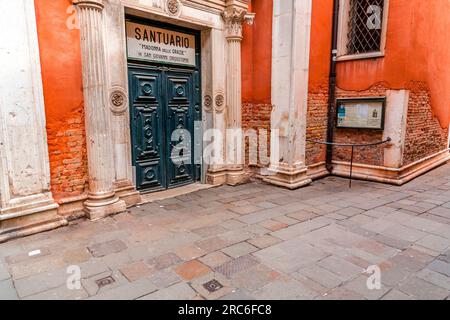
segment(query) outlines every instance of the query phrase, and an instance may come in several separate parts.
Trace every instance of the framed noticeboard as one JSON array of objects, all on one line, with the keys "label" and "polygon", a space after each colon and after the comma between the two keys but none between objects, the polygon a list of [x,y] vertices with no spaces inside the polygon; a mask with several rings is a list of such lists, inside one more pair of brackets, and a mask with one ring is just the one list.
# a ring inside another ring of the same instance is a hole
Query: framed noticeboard
[{"label": "framed noticeboard", "polygon": [[349,128],[364,129],[383,130],[384,128],[385,112],[386,98],[361,98],[357,99],[337,99],[337,128]]}]

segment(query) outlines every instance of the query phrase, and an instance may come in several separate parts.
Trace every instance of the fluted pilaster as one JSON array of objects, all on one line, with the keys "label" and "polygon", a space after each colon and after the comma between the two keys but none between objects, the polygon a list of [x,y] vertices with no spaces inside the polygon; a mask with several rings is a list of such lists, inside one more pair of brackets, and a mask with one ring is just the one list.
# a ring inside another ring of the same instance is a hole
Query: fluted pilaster
[{"label": "fluted pilaster", "polygon": [[89,183],[89,196],[85,204],[85,209],[90,219],[96,219],[125,210],[125,203],[118,198],[115,194],[113,183],[114,179],[114,166],[112,141],[110,135],[110,120],[106,94],[106,73],[103,31],[103,0],[75,0],[73,4],[77,6],[80,23],[83,77],[84,102],[86,118],[86,131],[88,155]]}]

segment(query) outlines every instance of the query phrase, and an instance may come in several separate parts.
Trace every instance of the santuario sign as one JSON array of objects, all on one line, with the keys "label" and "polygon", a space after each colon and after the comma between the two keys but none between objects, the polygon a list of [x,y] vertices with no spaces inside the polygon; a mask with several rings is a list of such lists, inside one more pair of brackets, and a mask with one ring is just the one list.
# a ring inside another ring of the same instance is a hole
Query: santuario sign
[{"label": "santuario sign", "polygon": [[132,59],[144,60],[159,63],[176,64],[188,66],[196,66],[195,52],[196,44],[194,35],[136,23],[128,21],[126,23],[127,41],[128,57]]}]

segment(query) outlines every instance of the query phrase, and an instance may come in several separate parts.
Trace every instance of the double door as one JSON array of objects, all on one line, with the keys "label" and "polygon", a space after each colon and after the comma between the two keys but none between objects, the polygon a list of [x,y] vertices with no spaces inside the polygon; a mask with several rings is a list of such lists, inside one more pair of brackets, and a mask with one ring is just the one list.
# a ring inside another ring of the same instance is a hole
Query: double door
[{"label": "double door", "polygon": [[201,171],[201,165],[194,158],[194,129],[201,119],[199,74],[197,70],[163,66],[129,64],[129,75],[132,147],[132,158],[135,169],[137,189],[148,191],[157,191],[176,187],[192,183],[200,179]]}]

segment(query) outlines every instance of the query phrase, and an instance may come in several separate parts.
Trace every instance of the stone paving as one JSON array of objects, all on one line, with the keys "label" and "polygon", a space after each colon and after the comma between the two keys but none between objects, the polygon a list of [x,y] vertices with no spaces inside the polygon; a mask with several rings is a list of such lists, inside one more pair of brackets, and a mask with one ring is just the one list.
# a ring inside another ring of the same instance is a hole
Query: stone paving
[{"label": "stone paving", "polygon": [[[358,181],[349,189],[347,180],[331,177],[315,182],[310,187],[291,191],[256,182],[236,187],[227,186],[209,189],[133,208],[125,213],[94,222],[79,220],[64,228],[0,244],[0,299],[227,299],[231,300],[262,299],[449,299],[450,289],[450,163],[401,187]],[[367,286],[367,268],[375,265],[381,269],[381,289],[369,290]],[[80,286],[77,290],[77,271],[80,271]]]}]

